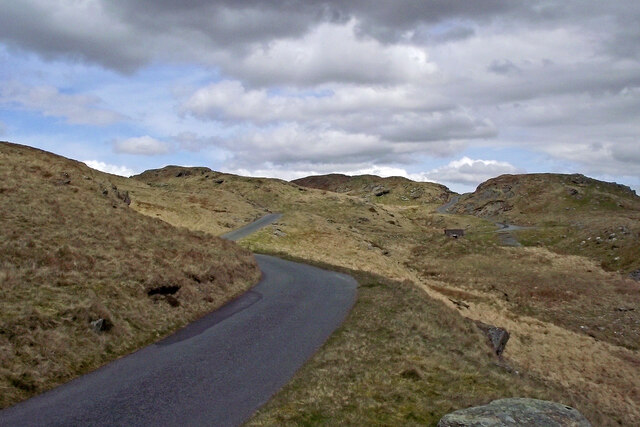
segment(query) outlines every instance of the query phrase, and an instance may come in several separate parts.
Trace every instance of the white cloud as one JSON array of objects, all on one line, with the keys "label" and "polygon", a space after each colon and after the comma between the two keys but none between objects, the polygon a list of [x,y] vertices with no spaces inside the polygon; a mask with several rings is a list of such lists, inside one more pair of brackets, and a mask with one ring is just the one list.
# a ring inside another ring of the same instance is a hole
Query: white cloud
[{"label": "white cloud", "polygon": [[452,161],[444,167],[437,168],[423,174],[425,178],[439,182],[452,183],[466,185],[477,185],[486,180],[493,177],[504,174],[511,174],[524,173],[524,171],[510,164],[511,163],[491,160],[472,159],[468,157],[464,157],[460,159]]},{"label": "white cloud", "polygon": [[114,142],[114,150],[118,153],[141,155],[158,155],[170,153],[172,149],[171,145],[165,142],[160,141],[149,136],[145,135],[140,137],[135,137],[117,141]]},{"label": "white cloud", "polygon": [[378,161],[391,161],[394,153],[398,162],[406,161],[411,154],[431,155],[440,157],[459,152],[470,139],[495,137],[496,129],[490,120],[474,116],[471,112],[443,102],[442,98],[410,85],[383,87],[348,85],[335,85],[330,89],[308,92],[296,90],[282,91],[272,94],[263,89],[247,89],[238,81],[222,81],[197,90],[183,105],[184,110],[204,119],[233,124],[251,125],[252,130],[224,144],[239,160],[268,161],[280,164],[293,161],[323,162],[340,156],[345,162]]},{"label": "white cloud", "polygon": [[313,90],[282,90],[272,94],[264,89],[246,89],[239,80],[226,80],[200,88],[183,104],[183,111],[204,119],[266,123],[282,121],[329,121],[334,122],[345,117],[350,118],[370,115],[381,116],[395,114],[422,112],[446,111],[455,109],[456,105],[438,95],[412,85],[373,86],[346,84],[336,84],[328,86],[319,86]]},{"label": "white cloud", "polygon": [[249,54],[238,61],[238,58],[221,59],[220,63],[228,73],[262,85],[277,84],[298,85],[312,85],[333,82],[368,84],[395,84],[410,81],[416,82],[425,80],[437,71],[437,67],[429,58],[426,50],[420,46],[407,44],[384,44],[375,39],[363,34],[357,35],[355,29],[358,24],[357,20],[353,19],[346,23],[322,23],[300,38],[286,38],[274,40],[270,43],[255,43]]},{"label": "white cloud", "polygon": [[83,94],[71,94],[61,93],[57,88],[50,86],[28,86],[15,82],[5,82],[0,87],[0,103],[32,111],[36,111],[46,116],[62,117],[72,124],[83,124],[103,126],[115,123],[124,120],[124,116],[101,106],[101,100],[95,96]]},{"label": "white cloud", "polygon": [[128,177],[135,174],[134,170],[128,167],[120,165],[115,165],[109,164],[96,160],[86,160],[82,162],[91,168],[104,172],[112,174],[121,176]]}]

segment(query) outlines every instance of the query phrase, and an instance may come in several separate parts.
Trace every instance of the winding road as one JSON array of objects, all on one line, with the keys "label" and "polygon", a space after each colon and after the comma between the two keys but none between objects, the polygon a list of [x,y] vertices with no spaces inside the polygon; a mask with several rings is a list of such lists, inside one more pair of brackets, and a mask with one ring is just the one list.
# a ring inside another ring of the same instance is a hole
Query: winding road
[{"label": "winding road", "polygon": [[[0,411],[0,426],[111,426],[115,425],[148,426],[235,426],[245,421],[290,379],[299,368],[308,360],[343,321],[355,302],[357,282],[349,276],[263,255],[255,255],[264,276],[259,284],[235,300],[164,339],[50,391]],[[278,219],[278,214],[273,214],[257,224],[264,226]],[[242,233],[226,235],[230,240],[246,236],[244,227]],[[248,229],[255,231],[255,222]]]}]

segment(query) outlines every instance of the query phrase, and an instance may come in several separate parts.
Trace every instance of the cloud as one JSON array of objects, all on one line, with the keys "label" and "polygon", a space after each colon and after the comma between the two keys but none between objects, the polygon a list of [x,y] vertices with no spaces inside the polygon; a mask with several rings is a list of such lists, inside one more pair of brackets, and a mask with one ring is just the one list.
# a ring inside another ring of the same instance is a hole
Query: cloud
[{"label": "cloud", "polygon": [[102,107],[102,101],[97,96],[82,94],[71,94],[61,93],[57,88],[50,86],[27,86],[17,82],[6,82],[0,85],[0,103],[27,110],[39,112],[45,116],[62,117],[69,123],[76,124],[104,126],[125,120],[124,116],[118,113]]},{"label": "cloud", "polygon": [[266,45],[255,46],[250,52],[239,61],[235,57],[231,60],[224,59],[219,63],[227,73],[258,85],[282,84],[293,85],[314,85],[333,82],[367,84],[388,84],[424,80],[435,73],[438,68],[429,59],[426,50],[416,45],[404,44],[386,45],[370,37],[356,35],[354,31],[357,22],[352,20],[345,24],[321,24],[311,30],[304,36],[298,39],[277,39]]},{"label": "cloud", "polygon": [[[94,0],[79,2],[24,0],[20,2],[0,2],[0,47],[8,58],[26,58],[31,52],[73,76],[79,61],[100,74],[85,74],[80,91],[61,71],[53,85],[40,70],[32,70],[29,85],[17,71],[1,70],[1,105],[63,118],[69,123],[109,125],[127,118],[111,110],[115,100],[129,98],[136,107],[117,106],[136,120],[137,134],[156,135],[166,143],[117,142],[113,149],[141,154],[219,150],[233,167],[264,171],[268,165],[281,170],[349,170],[410,165],[412,170],[423,158],[460,158],[466,148],[501,146],[542,154],[551,162],[570,164],[586,173],[640,175],[640,159],[636,158],[640,96],[640,3],[627,1],[571,0],[559,2],[536,2],[497,0],[415,2],[411,0],[372,3],[364,0],[329,0],[324,2],[261,0],[181,1],[177,0],[121,2]],[[132,84],[134,80],[162,74],[173,66],[198,71],[174,82],[159,80],[150,97],[148,86]],[[112,86],[100,80],[106,75],[121,86],[116,96]],[[7,83],[5,75],[24,83]],[[96,75],[95,89],[87,90]]]},{"label": "cloud", "polygon": [[431,170],[423,175],[425,178],[439,182],[445,182],[466,185],[476,185],[490,178],[505,174],[511,174],[524,173],[524,171],[510,164],[511,163],[492,160],[473,159],[466,157],[452,161],[445,166]]},{"label": "cloud", "polygon": [[125,166],[108,164],[97,160],[86,160],[82,162],[91,168],[104,172],[116,175],[127,177],[131,176],[135,174],[134,170]]},{"label": "cloud", "polygon": [[0,122],[0,137],[4,135],[6,132],[6,126],[1,120]]},{"label": "cloud", "polygon": [[172,148],[170,144],[158,140],[146,135],[147,136],[136,137],[115,141],[113,145],[114,151],[118,153],[138,155],[156,155],[167,154],[171,152]]},{"label": "cloud", "polygon": [[490,120],[475,116],[469,112],[411,86],[374,87],[355,85],[335,85],[331,90],[306,92],[295,90],[271,94],[263,89],[247,89],[238,81],[221,81],[199,89],[185,103],[182,110],[204,120],[235,124],[240,123],[250,126],[251,130],[226,142],[220,141],[240,160],[253,162],[256,152],[264,152],[256,161],[261,159],[279,164],[295,161],[319,162],[342,158],[344,162],[379,161],[406,161],[414,154],[446,156],[461,150],[470,139],[495,137],[497,129]]}]

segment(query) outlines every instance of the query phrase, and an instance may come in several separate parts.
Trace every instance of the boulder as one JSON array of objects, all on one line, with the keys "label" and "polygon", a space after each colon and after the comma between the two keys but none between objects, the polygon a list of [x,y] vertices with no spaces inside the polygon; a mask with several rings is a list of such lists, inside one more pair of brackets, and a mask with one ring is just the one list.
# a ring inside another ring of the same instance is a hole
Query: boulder
[{"label": "boulder", "polygon": [[504,329],[495,326],[489,325],[479,321],[476,321],[476,324],[481,331],[486,335],[496,355],[501,356],[505,348],[510,336],[509,332]]},{"label": "boulder", "polygon": [[104,332],[105,332],[109,331],[112,327],[113,326],[110,320],[104,318],[100,318],[90,322],[91,327],[95,333]]},{"label": "boulder", "polygon": [[638,269],[633,271],[629,274],[629,276],[630,278],[637,281],[640,281],[640,269]]},{"label": "boulder", "polygon": [[486,405],[459,410],[446,415],[438,422],[438,427],[514,427],[518,426],[527,427],[541,426],[552,427],[591,427],[589,421],[577,410],[568,406],[553,402],[526,398],[508,398],[493,401]]},{"label": "boulder", "polygon": [[377,186],[372,189],[372,193],[377,197],[379,197],[387,194],[390,193],[390,190],[382,186]]}]

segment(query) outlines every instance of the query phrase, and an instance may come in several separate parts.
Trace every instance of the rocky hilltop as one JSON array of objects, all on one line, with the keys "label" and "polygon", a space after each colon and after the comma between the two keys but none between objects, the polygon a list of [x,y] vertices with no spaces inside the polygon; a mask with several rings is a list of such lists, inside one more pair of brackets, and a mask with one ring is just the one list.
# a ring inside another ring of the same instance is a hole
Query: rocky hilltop
[{"label": "rocky hilltop", "polygon": [[528,246],[544,246],[562,253],[582,255],[597,259],[607,269],[630,273],[640,268],[637,257],[640,250],[640,197],[629,187],[615,183],[601,181],[578,174],[526,174],[522,175],[503,175],[489,180],[479,185],[475,192],[463,195],[449,212],[478,216],[500,222],[531,227],[518,233],[521,242]]},{"label": "rocky hilltop", "polygon": [[416,182],[403,177],[381,177],[374,175],[365,175],[351,176],[340,174],[323,175],[311,176],[290,181],[301,186],[369,198],[375,198],[378,203],[396,204],[421,204],[444,203],[454,194],[445,185],[429,182]]},{"label": "rocky hilltop", "polygon": [[589,215],[626,210],[640,210],[640,199],[632,189],[621,184],[599,181],[580,174],[565,175],[561,174],[526,174],[522,175],[503,175],[488,180],[478,186],[475,192],[463,195],[452,210],[454,212],[506,220],[518,221],[530,224],[559,216],[573,216],[576,212]]}]

